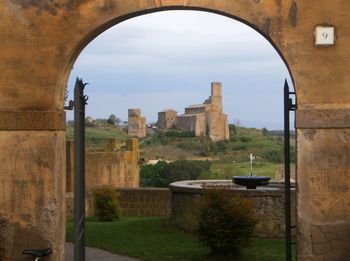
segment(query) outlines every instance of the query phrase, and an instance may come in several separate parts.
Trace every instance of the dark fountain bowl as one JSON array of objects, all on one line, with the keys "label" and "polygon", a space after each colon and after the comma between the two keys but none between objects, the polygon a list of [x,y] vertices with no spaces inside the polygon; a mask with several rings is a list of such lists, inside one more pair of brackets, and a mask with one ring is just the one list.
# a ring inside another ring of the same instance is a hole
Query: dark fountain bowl
[{"label": "dark fountain bowl", "polygon": [[256,189],[257,186],[268,185],[271,178],[266,176],[234,176],[233,179],[233,183],[237,184],[238,185],[246,186],[247,189]]}]

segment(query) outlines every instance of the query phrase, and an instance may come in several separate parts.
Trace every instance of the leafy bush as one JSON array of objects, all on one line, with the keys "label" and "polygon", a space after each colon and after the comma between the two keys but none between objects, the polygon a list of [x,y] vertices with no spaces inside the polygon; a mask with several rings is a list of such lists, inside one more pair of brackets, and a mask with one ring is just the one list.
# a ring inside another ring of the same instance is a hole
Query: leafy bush
[{"label": "leafy bush", "polygon": [[262,130],[262,135],[267,136],[268,136],[268,132],[267,128],[264,127]]},{"label": "leafy bush", "polygon": [[142,165],[140,170],[141,186],[164,187],[168,187],[169,184],[176,181],[187,180],[193,180],[198,179],[199,176],[204,175],[208,175],[210,172],[210,161],[179,160],[169,163],[164,161],[160,161],[156,164],[152,165]]},{"label": "leafy bush", "polygon": [[170,130],[166,132],[165,135],[169,137],[195,137],[195,133],[191,131],[186,131],[174,130]]},{"label": "leafy bush", "polygon": [[231,140],[232,138],[233,137],[237,135],[237,129],[236,125],[232,124],[229,125],[229,129]]},{"label": "leafy bush", "polygon": [[242,136],[241,138],[240,136],[240,141],[245,142],[249,142],[253,139],[250,137]]},{"label": "leafy bush", "polygon": [[236,145],[235,147],[234,145],[232,149],[235,150],[243,150],[247,149],[247,146],[245,145]]},{"label": "leafy bush", "polygon": [[263,153],[263,157],[266,161],[276,163],[283,163],[284,161],[284,154],[283,150],[270,150]]},{"label": "leafy bush", "polygon": [[101,221],[115,221],[119,219],[120,215],[121,209],[119,201],[119,193],[114,189],[106,187],[102,187],[104,188],[98,188],[93,190],[94,203],[95,209],[95,214],[99,219]]},{"label": "leafy bush", "polygon": [[254,234],[254,230],[258,220],[252,213],[252,205],[250,201],[241,198],[233,194],[232,191],[216,188],[206,188],[203,196],[203,200],[199,216],[199,225],[197,231],[199,240],[201,244],[210,248],[213,255],[217,256],[238,257],[241,253],[242,247],[248,247]]}]

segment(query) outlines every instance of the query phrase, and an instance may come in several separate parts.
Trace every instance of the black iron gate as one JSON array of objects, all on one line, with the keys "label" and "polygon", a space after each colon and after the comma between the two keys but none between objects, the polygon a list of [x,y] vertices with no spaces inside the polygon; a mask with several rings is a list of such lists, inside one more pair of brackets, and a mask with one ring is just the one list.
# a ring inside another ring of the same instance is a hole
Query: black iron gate
[{"label": "black iron gate", "polygon": [[292,261],[292,245],[296,243],[292,241],[292,229],[297,227],[291,224],[291,194],[290,171],[290,111],[296,111],[296,103],[293,103],[291,96],[295,96],[295,92],[290,92],[287,80],[285,80],[284,89],[284,157],[285,179],[285,253],[286,261]]},{"label": "black iron gate", "polygon": [[74,101],[69,101],[69,106],[65,106],[64,109],[69,110],[74,110],[74,261],[85,261],[85,107],[88,97],[84,94],[84,90],[86,83],[84,84],[82,80],[77,78],[74,89]]}]

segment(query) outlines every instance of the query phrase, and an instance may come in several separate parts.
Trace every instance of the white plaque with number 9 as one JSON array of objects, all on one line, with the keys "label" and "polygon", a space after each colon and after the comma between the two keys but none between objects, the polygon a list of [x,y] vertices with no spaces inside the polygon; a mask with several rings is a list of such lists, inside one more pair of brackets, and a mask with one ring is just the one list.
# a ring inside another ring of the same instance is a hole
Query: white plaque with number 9
[{"label": "white plaque with number 9", "polygon": [[322,26],[317,26],[315,29],[315,45],[318,46],[326,45],[328,46],[330,45],[334,45],[335,38],[334,35],[334,27],[328,26],[330,27]]}]

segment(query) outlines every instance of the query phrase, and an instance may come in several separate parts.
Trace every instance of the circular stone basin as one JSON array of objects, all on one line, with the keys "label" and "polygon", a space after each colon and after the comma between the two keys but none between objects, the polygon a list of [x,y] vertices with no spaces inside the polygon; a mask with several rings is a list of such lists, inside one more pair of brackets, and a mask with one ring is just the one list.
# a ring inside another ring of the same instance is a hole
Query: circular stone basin
[{"label": "circular stone basin", "polygon": [[268,185],[271,178],[267,176],[237,176],[233,177],[233,183],[237,184],[238,185],[246,186],[247,189],[256,189],[257,186]]}]

